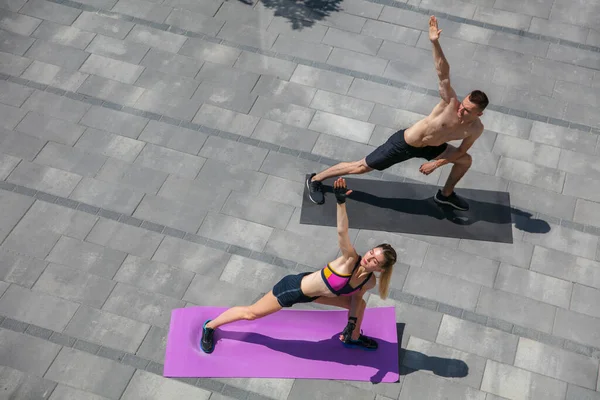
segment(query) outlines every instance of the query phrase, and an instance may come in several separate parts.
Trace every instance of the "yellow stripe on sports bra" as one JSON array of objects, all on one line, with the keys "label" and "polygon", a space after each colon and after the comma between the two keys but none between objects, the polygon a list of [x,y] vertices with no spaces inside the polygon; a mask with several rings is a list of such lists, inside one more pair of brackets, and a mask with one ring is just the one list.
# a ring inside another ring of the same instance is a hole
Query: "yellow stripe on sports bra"
[{"label": "yellow stripe on sports bra", "polygon": [[[331,267],[329,263],[328,262],[327,267],[333,274],[334,274],[340,277],[351,277],[352,275],[352,273],[348,274],[341,274],[336,271]],[[325,275],[328,277],[331,275]]]}]

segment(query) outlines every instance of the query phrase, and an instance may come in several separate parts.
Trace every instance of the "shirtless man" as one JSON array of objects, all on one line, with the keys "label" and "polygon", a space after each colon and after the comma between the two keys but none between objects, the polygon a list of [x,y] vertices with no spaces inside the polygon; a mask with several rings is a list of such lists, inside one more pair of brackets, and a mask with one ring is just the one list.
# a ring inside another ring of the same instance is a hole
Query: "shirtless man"
[{"label": "shirtless man", "polygon": [[[431,16],[429,22],[429,38],[433,45],[433,56],[439,80],[439,92],[442,100],[435,106],[430,115],[419,121],[407,129],[396,132],[384,143],[363,159],[358,161],[339,163],[317,174],[311,174],[306,183],[309,190],[309,198],[316,204],[324,204],[324,196],[321,182],[327,178],[350,174],[364,174],[375,169],[380,171],[412,158],[422,158],[428,160],[418,170],[426,176],[445,164],[452,163],[453,167],[444,187],[438,191],[434,197],[435,202],[449,205],[459,210],[468,210],[468,203],[454,193],[454,188],[470,167],[472,160],[467,151],[482,134],[484,127],[479,118],[488,104],[488,98],[482,91],[474,90],[460,102],[450,83],[449,66],[438,41],[440,34],[436,18]],[[462,139],[461,145],[457,148],[447,142]]]}]

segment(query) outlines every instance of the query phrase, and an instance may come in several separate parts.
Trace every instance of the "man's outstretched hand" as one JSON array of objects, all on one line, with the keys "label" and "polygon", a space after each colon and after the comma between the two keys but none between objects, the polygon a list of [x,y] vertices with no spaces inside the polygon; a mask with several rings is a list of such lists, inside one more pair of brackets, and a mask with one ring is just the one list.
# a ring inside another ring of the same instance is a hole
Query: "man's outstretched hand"
[{"label": "man's outstretched hand", "polygon": [[434,42],[438,40],[441,32],[443,30],[439,30],[437,20],[435,16],[431,16],[429,20],[429,37],[430,41]]}]

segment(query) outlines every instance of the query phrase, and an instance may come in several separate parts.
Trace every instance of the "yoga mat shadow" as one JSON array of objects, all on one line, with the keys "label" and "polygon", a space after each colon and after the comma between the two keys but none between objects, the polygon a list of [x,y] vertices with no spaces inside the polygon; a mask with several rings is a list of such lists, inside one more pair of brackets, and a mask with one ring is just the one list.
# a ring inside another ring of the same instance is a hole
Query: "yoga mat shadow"
[{"label": "yoga mat shadow", "polygon": [[[412,183],[346,178],[347,186],[353,191],[347,199],[347,211],[351,228],[456,238],[505,243],[513,243],[512,222],[519,229],[534,233],[547,233],[550,229],[549,223],[533,218],[531,214],[511,207],[509,193],[503,192],[473,189],[457,189],[456,192],[468,202],[470,210],[462,212],[449,206],[437,204],[433,199],[439,187],[430,185]],[[328,180],[323,184],[326,201],[322,206],[312,203],[308,197],[308,191],[305,184],[300,220],[301,224],[328,226],[336,226],[336,203],[331,180],[331,184],[327,184]]]}]

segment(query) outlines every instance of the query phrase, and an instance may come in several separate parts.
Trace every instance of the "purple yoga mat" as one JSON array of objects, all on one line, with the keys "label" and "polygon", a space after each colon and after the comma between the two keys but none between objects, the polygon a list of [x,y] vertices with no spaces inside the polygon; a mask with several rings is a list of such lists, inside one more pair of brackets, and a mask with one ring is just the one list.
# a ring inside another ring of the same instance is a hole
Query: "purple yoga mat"
[{"label": "purple yoga mat", "polygon": [[215,351],[206,355],[199,347],[202,326],[207,319],[213,319],[227,309],[218,307],[191,307],[173,310],[167,342],[164,369],[164,377],[251,378],[297,378],[350,380],[380,382],[398,382],[399,376],[397,332],[394,307],[367,308],[362,323],[363,334],[376,339],[380,348],[371,352],[343,347],[338,338],[347,322],[348,311],[313,311],[285,309],[255,321],[240,321],[223,326],[215,331]]}]

